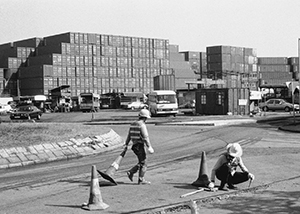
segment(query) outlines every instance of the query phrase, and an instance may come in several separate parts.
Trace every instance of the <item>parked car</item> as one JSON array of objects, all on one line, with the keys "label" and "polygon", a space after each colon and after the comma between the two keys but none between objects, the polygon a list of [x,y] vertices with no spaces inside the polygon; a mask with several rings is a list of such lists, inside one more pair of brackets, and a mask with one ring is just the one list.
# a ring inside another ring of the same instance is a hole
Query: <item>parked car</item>
[{"label": "parked car", "polygon": [[187,108],[195,108],[195,100],[191,100],[178,106],[178,108],[182,109]]},{"label": "parked car", "polygon": [[297,111],[299,111],[299,105],[295,103],[293,108],[293,104],[290,103],[282,99],[270,99],[265,102],[261,103],[259,103],[259,107],[264,111],[268,111],[270,110],[274,111],[279,110],[283,110],[287,112],[292,111],[294,109]]},{"label": "parked car", "polygon": [[9,105],[4,105],[0,104],[0,114],[5,114],[9,113],[13,110],[11,106]]},{"label": "parked car", "polygon": [[180,112],[186,115],[195,115],[195,100],[191,100],[178,106],[179,110],[179,112]]},{"label": "parked car", "polygon": [[141,109],[148,108],[148,105],[144,103],[136,101],[134,102],[132,102],[127,105],[127,108],[130,109],[134,110],[135,109]]},{"label": "parked car", "polygon": [[15,111],[10,113],[10,118],[11,120],[18,119],[26,119],[30,120],[31,119],[35,119],[40,120],[40,119],[42,115],[42,111],[38,108],[35,106],[29,105],[25,105],[27,106],[21,106],[17,107]]}]

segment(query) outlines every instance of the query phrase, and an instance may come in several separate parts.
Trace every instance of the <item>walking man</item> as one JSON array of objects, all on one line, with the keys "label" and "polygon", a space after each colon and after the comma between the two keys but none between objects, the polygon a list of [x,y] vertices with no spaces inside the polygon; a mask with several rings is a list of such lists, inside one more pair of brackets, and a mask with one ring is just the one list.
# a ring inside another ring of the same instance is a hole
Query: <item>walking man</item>
[{"label": "walking man", "polygon": [[[221,182],[219,189],[220,190],[228,191],[228,190],[225,186],[226,182],[228,184],[227,188],[231,189],[235,189],[237,188],[233,185],[248,181],[249,179],[254,180],[254,175],[248,171],[248,170],[244,164],[241,157],[243,152],[241,147],[239,143],[235,143],[231,144],[228,144],[226,148],[226,152],[222,154],[221,155],[212,170],[211,175],[211,181],[208,186],[210,188],[214,188],[215,178],[216,176]],[[237,172],[237,167],[241,167],[240,168],[242,172]]]},{"label": "walking man", "polygon": [[150,142],[148,133],[147,128],[145,123],[148,118],[152,118],[150,116],[150,112],[146,109],[142,109],[139,113],[139,119],[131,124],[129,130],[127,138],[124,144],[126,148],[129,144],[131,140],[132,144],[132,149],[138,159],[138,163],[134,166],[127,172],[128,178],[132,181],[133,181],[133,177],[136,172],[139,172],[138,184],[150,184],[150,182],[145,180],[144,176],[147,170],[146,156],[145,145],[147,148],[149,153],[152,154],[154,153],[154,149],[152,147]]}]

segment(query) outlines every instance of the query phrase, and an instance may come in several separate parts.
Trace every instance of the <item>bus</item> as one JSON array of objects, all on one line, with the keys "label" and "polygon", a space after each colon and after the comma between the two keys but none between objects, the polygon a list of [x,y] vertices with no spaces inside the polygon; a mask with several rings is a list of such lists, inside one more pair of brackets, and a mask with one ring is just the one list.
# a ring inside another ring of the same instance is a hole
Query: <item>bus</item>
[{"label": "bus", "polygon": [[79,105],[80,111],[85,112],[97,112],[100,108],[100,95],[95,93],[87,92],[83,93],[80,93],[79,98]]},{"label": "bus", "polygon": [[149,93],[147,102],[149,109],[150,112],[152,116],[165,115],[171,115],[176,116],[178,113],[178,104],[175,91],[170,90],[156,90]]}]

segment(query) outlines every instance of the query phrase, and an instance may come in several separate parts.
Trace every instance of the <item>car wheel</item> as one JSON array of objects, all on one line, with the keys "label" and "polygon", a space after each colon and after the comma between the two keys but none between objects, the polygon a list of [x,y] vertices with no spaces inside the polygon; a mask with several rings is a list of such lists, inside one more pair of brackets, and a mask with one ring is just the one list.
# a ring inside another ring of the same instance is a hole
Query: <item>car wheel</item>
[{"label": "car wheel", "polygon": [[134,110],[136,108],[132,107],[131,106],[131,110]]},{"label": "car wheel", "polygon": [[37,116],[37,120],[40,120],[41,119],[41,115],[38,114]]},{"label": "car wheel", "polygon": [[267,108],[266,106],[261,109],[264,111],[268,111],[268,106]]},{"label": "car wheel", "polygon": [[288,112],[292,110],[288,107],[286,107],[284,108],[285,112]]}]

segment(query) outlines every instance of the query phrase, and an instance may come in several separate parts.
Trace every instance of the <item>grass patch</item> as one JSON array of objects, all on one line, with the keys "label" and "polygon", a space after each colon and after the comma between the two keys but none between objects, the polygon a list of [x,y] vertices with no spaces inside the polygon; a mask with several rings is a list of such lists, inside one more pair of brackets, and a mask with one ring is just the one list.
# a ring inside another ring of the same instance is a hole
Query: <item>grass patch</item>
[{"label": "grass patch", "polygon": [[35,145],[45,143],[59,142],[66,141],[72,138],[79,138],[92,137],[97,135],[101,135],[109,132],[110,128],[94,125],[86,125],[79,123],[46,123],[48,124],[40,123],[0,123],[0,148],[4,148],[24,146]]}]

